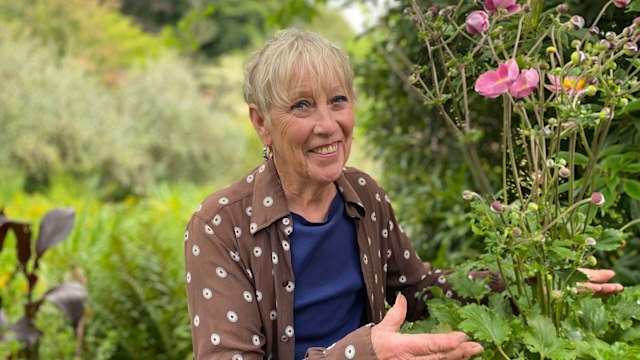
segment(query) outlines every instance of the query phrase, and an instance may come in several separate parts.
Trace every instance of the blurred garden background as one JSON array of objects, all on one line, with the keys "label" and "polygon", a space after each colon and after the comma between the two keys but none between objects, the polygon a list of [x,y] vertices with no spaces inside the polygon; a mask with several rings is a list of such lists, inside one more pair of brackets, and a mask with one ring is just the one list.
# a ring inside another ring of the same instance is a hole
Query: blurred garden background
[{"label": "blurred garden background", "polygon": [[[80,335],[74,332],[54,306],[44,303],[34,322],[40,332],[39,359],[191,359],[191,340],[184,285],[182,236],[189,218],[204,196],[242,176],[262,160],[262,147],[248,119],[241,88],[246,60],[276,29],[296,25],[324,35],[350,52],[356,74],[359,94],[354,152],[349,163],[371,173],[388,190],[400,219],[422,257],[441,268],[476,256],[482,243],[469,231],[468,205],[459,194],[473,185],[457,144],[434,112],[414,95],[409,79],[414,64],[427,59],[413,23],[402,14],[407,2],[374,0],[315,1],[285,0],[0,0],[0,205],[6,217],[30,223],[35,227],[49,210],[62,207],[75,209],[75,223],[68,238],[48,251],[39,264],[40,278],[35,293],[40,295],[53,285],[73,280],[86,286],[88,295]],[[611,129],[616,147],[602,173],[610,175],[605,184],[607,198],[614,199],[603,221],[621,225],[640,216],[640,183],[638,177],[640,153],[640,123],[631,111]],[[15,237],[11,233],[0,247],[0,359],[15,357],[21,345],[7,329],[22,317],[28,280],[20,277]],[[622,249],[612,254],[600,254],[603,265],[617,270],[619,282],[636,285],[640,280],[637,254],[640,244],[637,230]],[[481,128],[479,151],[488,168],[497,151],[500,130],[491,109],[479,103],[476,110]],[[605,14],[605,26],[615,27],[619,14],[612,11]],[[571,1],[571,7],[586,10],[591,2]],[[437,7],[458,1],[420,1]],[[559,1],[544,1],[544,7],[553,8]],[[623,189],[622,178],[637,186]]]}]

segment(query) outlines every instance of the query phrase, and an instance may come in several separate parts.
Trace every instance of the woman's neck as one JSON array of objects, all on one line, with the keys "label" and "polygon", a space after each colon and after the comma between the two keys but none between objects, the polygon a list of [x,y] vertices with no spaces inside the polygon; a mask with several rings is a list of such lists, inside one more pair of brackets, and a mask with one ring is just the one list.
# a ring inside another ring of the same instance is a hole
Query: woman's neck
[{"label": "woman's neck", "polygon": [[291,185],[287,186],[286,181],[282,181],[283,188],[289,209],[291,211],[301,216],[311,222],[320,222],[325,221],[330,206],[337,192],[336,186],[332,183],[323,186],[317,187],[308,186],[297,189]]}]

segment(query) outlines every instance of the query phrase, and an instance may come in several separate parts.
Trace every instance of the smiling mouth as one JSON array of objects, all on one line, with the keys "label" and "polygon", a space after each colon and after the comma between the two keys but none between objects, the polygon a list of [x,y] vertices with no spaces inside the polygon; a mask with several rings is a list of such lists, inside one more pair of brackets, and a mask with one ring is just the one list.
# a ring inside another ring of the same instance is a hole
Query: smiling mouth
[{"label": "smiling mouth", "polygon": [[318,147],[311,150],[311,152],[322,155],[324,155],[336,152],[338,149],[338,143],[337,142],[324,146]]}]

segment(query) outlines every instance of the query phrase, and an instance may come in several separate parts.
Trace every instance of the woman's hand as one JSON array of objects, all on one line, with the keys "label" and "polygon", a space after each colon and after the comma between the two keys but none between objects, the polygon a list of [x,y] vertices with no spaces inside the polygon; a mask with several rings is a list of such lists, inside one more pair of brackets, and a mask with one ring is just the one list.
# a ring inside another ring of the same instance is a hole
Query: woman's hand
[{"label": "woman's hand", "polygon": [[481,345],[475,342],[468,342],[466,334],[459,332],[455,332],[444,334],[401,334],[397,332],[404,321],[406,314],[407,303],[404,296],[399,295],[394,305],[389,311],[381,322],[373,327],[371,331],[371,339],[377,358],[381,360],[394,359],[452,360],[463,359],[468,359],[477,354],[481,353],[483,349]]},{"label": "woman's hand", "polygon": [[589,281],[590,282],[577,282],[576,285],[587,289],[582,289],[579,291],[592,291],[599,297],[609,296],[618,293],[624,289],[623,285],[616,283],[608,283],[609,280],[615,276],[615,272],[611,270],[590,269],[578,268],[578,270],[586,275]]}]

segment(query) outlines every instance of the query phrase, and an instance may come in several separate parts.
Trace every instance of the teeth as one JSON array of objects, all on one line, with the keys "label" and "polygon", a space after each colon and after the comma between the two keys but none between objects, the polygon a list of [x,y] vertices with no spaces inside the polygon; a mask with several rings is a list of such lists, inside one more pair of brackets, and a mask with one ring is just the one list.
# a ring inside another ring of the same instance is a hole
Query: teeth
[{"label": "teeth", "polygon": [[331,153],[337,151],[338,145],[336,144],[332,144],[330,145],[316,148],[312,150],[315,153],[322,154],[326,154]]}]

